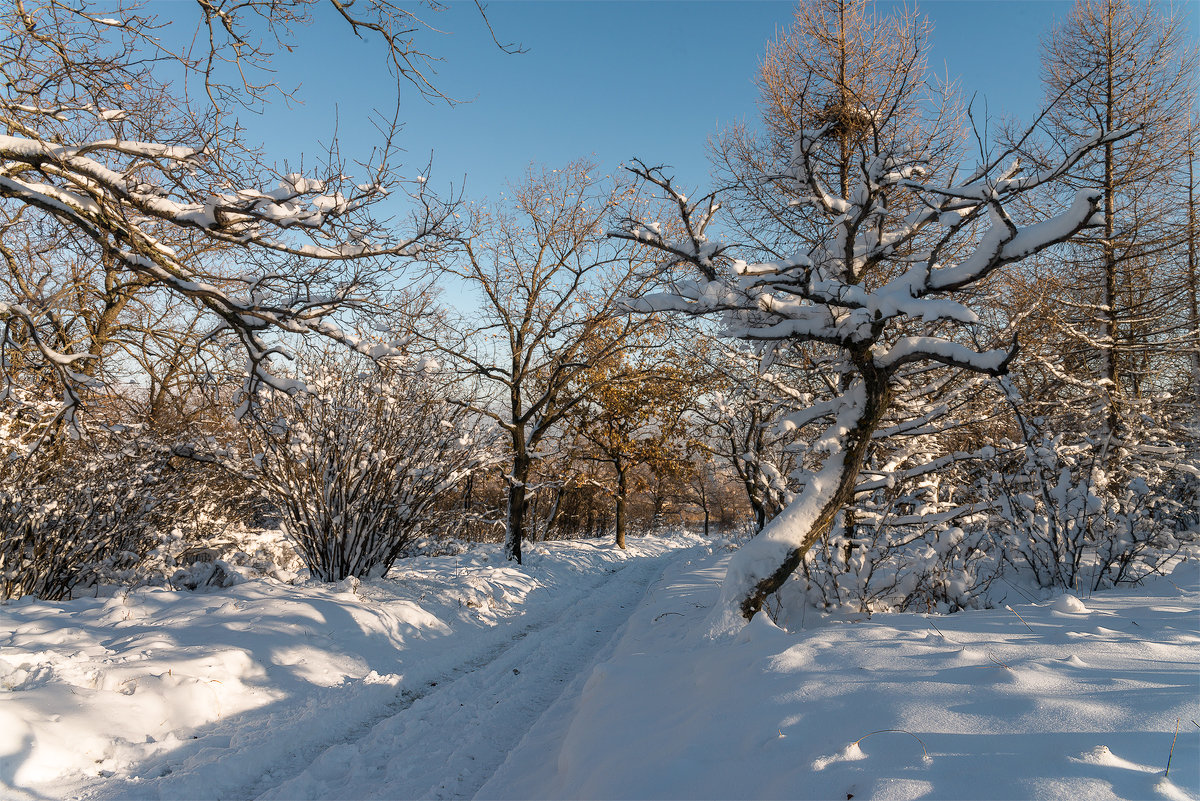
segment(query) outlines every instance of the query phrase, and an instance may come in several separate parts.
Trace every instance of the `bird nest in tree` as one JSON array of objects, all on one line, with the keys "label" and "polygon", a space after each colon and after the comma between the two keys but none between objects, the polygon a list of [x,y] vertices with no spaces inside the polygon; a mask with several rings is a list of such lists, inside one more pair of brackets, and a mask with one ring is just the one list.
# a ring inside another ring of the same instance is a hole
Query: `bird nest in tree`
[{"label": "bird nest in tree", "polygon": [[847,135],[851,138],[857,138],[872,129],[874,123],[875,115],[865,107],[844,102],[831,101],[816,116],[817,121],[823,126],[828,125],[826,135],[835,136]]}]

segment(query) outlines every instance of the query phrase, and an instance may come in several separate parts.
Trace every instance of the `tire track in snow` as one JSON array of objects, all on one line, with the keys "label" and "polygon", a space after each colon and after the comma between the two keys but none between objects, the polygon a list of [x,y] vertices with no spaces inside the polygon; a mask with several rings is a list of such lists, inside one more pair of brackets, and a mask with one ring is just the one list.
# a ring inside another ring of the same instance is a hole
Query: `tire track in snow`
[{"label": "tire track in snow", "polygon": [[663,556],[631,562],[564,606],[553,620],[518,632],[510,645],[478,667],[413,699],[407,707],[390,715],[357,739],[331,745],[299,774],[262,793],[260,799],[407,798],[469,799],[488,780],[531,726],[550,707],[577,674],[594,666],[598,654],[616,637],[668,559],[681,557],[682,551]]},{"label": "tire track in snow", "polygon": [[[348,755],[360,749],[354,745],[370,738],[376,725],[401,715],[430,694],[439,694],[500,659],[507,659],[520,673],[509,678],[526,675],[520,661],[536,650],[530,644],[543,630],[560,627],[565,609],[576,622],[597,599],[612,599],[614,608],[628,615],[648,581],[660,574],[665,561],[689,549],[685,548],[649,556],[631,556],[606,570],[576,574],[574,583],[556,583],[535,589],[523,604],[523,612],[489,629],[455,631],[442,649],[430,651],[434,665],[412,662],[422,653],[406,654],[405,678],[398,684],[369,677],[336,687],[321,688],[293,701],[285,697],[268,707],[250,710],[196,730],[199,737],[180,742],[177,747],[154,754],[122,775],[98,782],[88,780],[63,795],[77,801],[97,801],[182,798],[199,800],[246,799],[268,793],[281,782],[305,776],[321,758],[324,765],[337,764],[330,752]],[[384,764],[414,758],[415,753],[429,750],[423,746],[402,755],[383,754]],[[370,789],[341,790],[341,797],[371,796]],[[340,791],[331,786],[324,797],[338,797]],[[539,589],[553,594],[534,601]],[[445,659],[456,651],[460,656],[451,662]],[[507,655],[515,649],[525,657]],[[444,774],[429,779],[430,785]]]}]

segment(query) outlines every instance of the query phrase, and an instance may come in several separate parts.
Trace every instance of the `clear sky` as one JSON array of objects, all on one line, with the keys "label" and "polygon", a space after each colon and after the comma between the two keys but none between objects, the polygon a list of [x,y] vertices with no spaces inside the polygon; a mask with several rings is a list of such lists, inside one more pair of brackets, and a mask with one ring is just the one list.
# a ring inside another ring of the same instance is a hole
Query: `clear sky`
[{"label": "clear sky", "polygon": [[[556,167],[578,158],[590,158],[606,171],[633,157],[673,167],[678,185],[690,191],[709,188],[708,138],[730,123],[757,119],[754,75],[769,41],[792,21],[794,3],[780,0],[495,0],[487,5],[487,15],[499,41],[519,43],[527,52],[510,56],[497,48],[471,0],[452,0],[446,10],[425,18],[442,32],[425,32],[420,43],[442,59],[437,65],[436,86],[461,103],[429,102],[407,85],[402,96],[400,144],[408,151],[402,174],[420,173],[432,157],[431,187],[444,195],[465,188],[469,201],[496,197],[534,161]],[[296,160],[301,153],[320,155],[336,129],[343,156],[364,159],[381,137],[367,120],[373,107],[393,111],[396,84],[386,70],[381,45],[356,38],[339,18],[325,10],[276,60],[279,84],[299,87],[303,105],[272,104],[261,116],[245,119],[251,138],[261,140],[271,158]],[[1042,38],[1071,11],[1072,0],[933,0],[917,6],[933,22],[930,68],[958,83],[980,117],[1014,116],[1027,122],[1041,106],[1040,51]],[[1194,43],[1200,29],[1200,0],[1182,0]],[[447,300],[460,308],[472,305],[469,291],[447,283]],[[881,14],[902,5],[891,0],[878,0]],[[160,13],[172,6],[170,0],[150,0]],[[385,208],[381,213],[403,214],[403,207]]]},{"label": "clear sky", "polygon": [[[769,39],[790,22],[794,5],[784,1],[660,0],[653,2],[566,0],[501,0],[488,5],[488,16],[499,40],[519,42],[528,52],[508,56],[495,47],[472,2],[457,2],[429,19],[445,33],[428,33],[422,41],[444,60],[438,65],[437,85],[447,94],[466,101],[453,106],[424,100],[408,88],[403,97],[401,141],[415,170],[433,156],[432,186],[442,190],[465,181],[469,197],[494,196],[535,161],[555,165],[586,156],[610,170],[632,156],[673,165],[681,184],[700,187],[707,183],[706,141],[719,128],[740,119],[754,120],[756,93],[751,80]],[[288,110],[277,104],[251,123],[251,134],[264,140],[269,152],[290,158],[332,137],[336,109],[341,143],[346,154],[365,154],[378,136],[363,117],[372,106],[390,107],[394,84],[383,68],[380,47],[359,40],[333,17],[319,17],[316,25],[302,32],[292,53],[279,63],[279,82],[298,84],[306,105]],[[985,102],[992,117],[1005,113],[1028,118],[1040,103],[1039,50],[1041,36],[1072,7],[1061,0],[940,0],[919,5],[934,25],[931,67],[959,81],[980,112]],[[1196,31],[1197,1],[1191,0],[1187,8]],[[881,1],[881,12],[893,6]]]}]

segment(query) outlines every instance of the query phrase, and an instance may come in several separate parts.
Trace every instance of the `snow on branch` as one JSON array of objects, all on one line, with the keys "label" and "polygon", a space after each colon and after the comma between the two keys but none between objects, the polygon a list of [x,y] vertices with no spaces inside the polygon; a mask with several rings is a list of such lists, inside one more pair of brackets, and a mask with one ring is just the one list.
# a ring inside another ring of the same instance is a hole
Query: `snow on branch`
[{"label": "snow on branch", "polygon": [[1005,373],[1009,364],[1020,351],[1015,338],[1010,349],[995,349],[980,353],[958,343],[935,337],[902,337],[885,352],[875,357],[875,364],[886,370],[893,370],[901,365],[924,361],[931,361],[966,370],[991,375],[1001,375]]},{"label": "snow on branch", "polygon": [[[248,353],[247,394],[260,383],[295,393],[295,384],[270,375],[271,356],[288,355],[265,340],[271,330],[330,339],[370,356],[386,356],[377,343],[364,343],[345,333],[328,318],[340,310],[371,305],[376,282],[396,267],[396,260],[426,257],[446,247],[455,235],[451,223],[454,205],[431,196],[422,180],[408,193],[414,212],[407,232],[400,236],[373,220],[368,209],[391,192],[381,177],[358,185],[338,171],[325,180],[292,173],[281,176],[275,188],[258,188],[247,179],[221,173],[220,144],[208,141],[194,147],[105,137],[69,146],[47,137],[0,135],[0,198],[11,210],[33,209],[89,240],[101,257],[128,274],[130,281],[161,288],[179,299],[189,299],[219,319],[216,330],[232,331]],[[72,422],[81,398],[75,387],[91,384],[64,366],[81,355],[59,354],[34,340],[45,361],[54,366],[63,390],[63,418]],[[271,266],[238,276],[197,253],[222,253],[221,260]],[[348,265],[335,271],[317,266],[322,262]],[[37,325],[26,315],[26,328],[36,331]]]},{"label": "snow on branch", "polygon": [[[102,286],[120,321],[106,325],[124,326],[133,309],[148,305],[212,321],[205,347],[218,335],[241,345],[247,355],[247,393],[261,385],[297,392],[296,382],[270,373],[293,354],[276,343],[293,335],[330,340],[377,359],[393,352],[386,343],[362,340],[341,328],[349,317],[378,307],[404,264],[434,257],[458,240],[457,200],[436,197],[423,174],[404,179],[395,171],[397,120],[380,119],[381,141],[370,157],[351,168],[333,140],[317,169],[275,168],[254,145],[246,143],[228,105],[257,105],[275,88],[252,77],[294,28],[308,23],[310,10],[322,6],[360,34],[384,40],[397,79],[411,81],[428,94],[438,96],[423,67],[427,58],[415,42],[426,24],[411,13],[384,0],[362,8],[319,0],[202,0],[192,8],[202,13],[196,41],[175,51],[158,33],[164,23],[135,4],[118,3],[102,10],[88,2],[14,0],[13,13],[0,18],[0,37],[6,49],[5,91],[0,98],[0,245],[14,277],[31,264],[45,265],[48,283],[29,281],[12,291],[16,306],[5,312],[6,348],[22,358],[3,362],[5,388],[61,389],[60,419],[74,420],[76,410],[121,371],[104,367],[118,346],[103,333],[84,331],[83,341],[53,318],[64,306],[92,304],[90,285]],[[402,216],[392,221],[377,213],[385,201]],[[71,324],[80,328],[90,309],[75,309]],[[209,99],[188,90],[201,79]]]},{"label": "snow on branch", "polygon": [[[1003,376],[1019,351],[1017,341],[981,350],[978,343],[988,338],[964,293],[999,269],[1066,241],[1094,222],[1100,196],[1093,190],[1078,191],[1067,210],[1028,224],[1014,212],[1022,195],[1059,178],[1088,152],[1132,133],[1105,130],[1080,142],[1058,165],[1024,176],[1020,162],[1002,154],[969,171],[967,180],[953,180],[960,171],[931,149],[940,141],[935,135],[921,148],[912,137],[864,137],[850,156],[821,140],[835,130],[827,126],[797,132],[789,164],[778,174],[759,176],[764,184],[782,189],[778,203],[807,205],[793,254],[760,263],[734,255],[743,248],[711,239],[707,232],[720,205],[716,193],[690,203],[663,169],[636,162],[629,169],[651,195],[640,208],[655,202],[674,208],[680,219],[671,223],[628,216],[609,235],[638,242],[661,254],[657,277],[670,289],[637,305],[640,310],[668,310],[719,318],[727,335],[759,343],[778,343],[810,356],[809,386],[828,388],[828,400],[810,398],[783,417],[782,428],[795,432],[820,420],[829,423],[824,433],[806,444],[805,458],[821,465],[791,475],[804,489],[731,561],[721,608],[714,612],[713,632],[732,630],[737,617],[751,618],[801,563],[805,551],[830,531],[841,509],[853,502],[868,450],[885,437],[920,428],[930,417],[899,398],[916,371],[949,370]],[[843,153],[843,160],[831,166],[834,151]]]},{"label": "snow on branch", "polygon": [[675,187],[662,166],[650,167],[640,160],[634,159],[628,171],[641,180],[659,188],[662,198],[676,207],[682,228],[680,241],[667,240],[660,222],[640,222],[628,216],[614,229],[609,232],[609,236],[648,245],[662,252],[674,255],[678,261],[696,265],[707,279],[715,280],[717,276],[716,267],[725,249],[723,245],[708,240],[706,230],[721,207],[714,192],[694,202],[690,202],[687,196]]},{"label": "snow on branch", "polygon": [[[852,350],[873,346],[876,367],[887,371],[921,360],[989,374],[1002,373],[1016,354],[1015,346],[980,353],[946,336],[913,338],[904,331],[914,323],[952,330],[978,324],[979,314],[947,296],[978,282],[1002,266],[1019,261],[1067,239],[1092,223],[1099,198],[1093,190],[1079,191],[1070,207],[1052,218],[1024,226],[1011,217],[1005,203],[1054,178],[1090,149],[1130,134],[1128,130],[1095,135],[1068,154],[1063,163],[1023,178],[1015,161],[994,176],[996,161],[977,168],[966,182],[941,186],[926,175],[921,156],[899,151],[881,153],[863,167],[857,184],[846,198],[833,197],[820,183],[811,162],[818,131],[799,133],[788,177],[826,213],[825,230],[810,247],[785,259],[759,263],[733,258],[734,246],[709,239],[706,233],[720,205],[715,193],[693,204],[676,187],[662,167],[648,167],[638,160],[628,169],[680,215],[679,224],[668,227],[685,235],[669,238],[661,221],[646,222],[628,216],[610,235],[650,246],[667,257],[660,269],[673,291],[641,300],[636,309],[724,315],[728,333],[745,339],[821,342]],[[862,279],[884,264],[898,262],[908,265],[898,275],[874,287]],[[889,213],[893,195],[919,199],[911,213]]]}]

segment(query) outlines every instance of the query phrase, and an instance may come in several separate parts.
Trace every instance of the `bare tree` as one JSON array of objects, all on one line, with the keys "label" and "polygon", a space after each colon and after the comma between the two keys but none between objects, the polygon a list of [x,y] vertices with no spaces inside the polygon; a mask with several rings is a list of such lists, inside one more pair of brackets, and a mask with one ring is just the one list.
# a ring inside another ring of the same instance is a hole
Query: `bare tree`
[{"label": "bare tree", "polygon": [[618,318],[619,300],[642,291],[640,247],[616,244],[605,238],[605,221],[628,196],[628,188],[594,175],[593,166],[577,162],[559,170],[531,169],[525,181],[512,189],[510,201],[476,211],[462,257],[441,267],[479,295],[482,305],[475,320],[466,320],[458,337],[430,343],[464,375],[478,380],[484,400],[472,408],[493,419],[507,435],[510,461],[505,548],[507,557],[520,563],[522,539],[527,536],[531,469],[543,441],[595,387],[585,372],[592,362],[605,359],[624,347],[628,334],[644,322],[633,318]]},{"label": "bare tree", "polygon": [[[285,391],[296,387],[276,377],[270,363],[291,355],[282,342],[292,336],[316,336],[374,356],[387,356],[386,344],[364,342],[343,331],[345,316],[371,311],[405,261],[431,255],[453,238],[452,203],[435,198],[415,169],[406,179],[396,172],[395,116],[383,120],[381,144],[369,160],[351,167],[333,145],[318,169],[302,173],[276,167],[243,138],[234,112],[289,94],[275,86],[269,71],[273,55],[322,9],[361,35],[381,39],[396,81],[410,82],[427,96],[444,97],[432,79],[432,57],[421,43],[432,28],[413,12],[385,0],[360,7],[330,0],[198,0],[199,37],[190,47],[172,51],[158,31],[165,24],[140,5],[122,2],[101,8],[88,2],[17,0],[0,21],[0,70],[6,86],[0,105],[0,242],[7,268],[8,297],[0,298],[0,337],[5,395],[12,402],[47,393],[62,400],[49,423],[78,429],[87,398],[113,392],[113,374],[102,365],[120,353],[142,362],[141,342],[163,353],[182,344],[180,337],[239,344],[247,358],[244,399],[263,383]],[[372,209],[397,193],[409,198],[406,224],[385,220]]]},{"label": "bare tree", "polygon": [[786,171],[798,133],[815,125],[829,125],[826,134],[810,148],[813,172],[839,196],[848,196],[859,160],[886,140],[911,139],[929,150],[928,171],[940,169],[953,157],[960,134],[958,102],[951,86],[933,84],[925,66],[931,30],[928,20],[912,11],[882,15],[865,0],[807,0],[796,5],[793,23],[770,42],[755,80],[759,93],[761,134],[743,125],[732,126],[714,140],[711,154],[729,224],[760,259],[785,258],[802,244],[811,245],[822,224],[812,205],[804,202],[804,188],[770,178]]},{"label": "bare tree", "polygon": [[1188,177],[1187,182],[1187,253],[1185,291],[1188,308],[1188,321],[1191,331],[1191,384],[1196,394],[1200,396],[1200,285],[1198,281],[1197,248],[1200,231],[1197,227],[1197,189],[1195,170],[1197,133],[1194,111],[1188,124],[1188,147],[1186,152]]},{"label": "bare tree", "polygon": [[[709,452],[726,463],[739,481],[753,514],[754,531],[759,531],[789,503],[794,494],[788,479],[796,463],[795,435],[779,425],[792,407],[789,381],[802,379],[803,373],[789,370],[786,361],[775,356],[768,370],[761,358],[748,347],[713,337],[708,351],[712,370],[720,377],[713,391],[705,396],[696,414],[705,434],[703,439]],[[774,380],[781,370],[791,374],[779,384]]]}]

